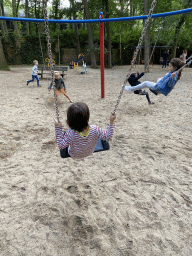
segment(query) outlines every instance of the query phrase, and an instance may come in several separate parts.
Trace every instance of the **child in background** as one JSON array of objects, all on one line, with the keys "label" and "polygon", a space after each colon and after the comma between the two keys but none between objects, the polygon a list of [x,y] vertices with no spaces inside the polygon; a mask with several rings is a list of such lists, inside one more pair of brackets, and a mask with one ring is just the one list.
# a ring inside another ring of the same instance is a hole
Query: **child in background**
[{"label": "child in background", "polygon": [[88,106],[85,103],[79,102],[73,104],[68,108],[67,115],[67,123],[70,128],[63,135],[61,123],[55,122],[55,131],[57,144],[60,150],[66,148],[66,157],[70,156],[73,158],[78,158],[78,159],[86,157],[93,153],[96,146],[99,138],[102,140],[108,140],[112,139],[115,127],[114,121],[117,115],[111,115],[110,119],[110,123],[107,131],[104,130],[95,125],[89,125],[89,120],[90,114]]},{"label": "child in background", "polygon": [[166,96],[171,92],[174,87],[181,76],[181,69],[179,72],[175,72],[180,69],[184,64],[180,59],[176,58],[175,58],[171,60],[168,67],[168,71],[169,71],[163,78],[159,78],[156,83],[148,81],[144,81],[144,82],[138,85],[133,87],[129,86],[125,86],[125,90],[130,93],[134,91],[139,90],[145,88],[150,88],[150,90],[156,94],[156,95],[161,93],[162,94]]},{"label": "child in background", "polygon": [[[146,71],[139,74],[138,70],[137,73],[132,73],[128,79],[128,81],[131,86],[135,86],[140,84],[141,82],[138,80],[142,77]],[[146,97],[148,101],[148,103],[149,105],[154,104],[154,103],[150,101],[150,100],[148,92],[144,91],[142,91],[141,89],[139,90],[134,91],[134,94],[145,95],[146,95]]]},{"label": "child in background", "polygon": [[180,60],[184,63],[186,63],[187,54],[187,50],[184,50],[182,55],[180,56]]},{"label": "child in background", "polygon": [[69,69],[74,69],[74,62],[72,60],[69,66],[71,68]]},{"label": "child in background", "polygon": [[[57,97],[59,94],[63,94],[67,99],[70,99],[68,100],[72,103],[74,102],[67,96],[66,91],[66,86],[65,86],[63,78],[61,77],[58,71],[53,72],[55,73],[55,81],[56,93]],[[50,85],[48,88],[50,91],[52,87],[52,81]]]},{"label": "child in background", "polygon": [[166,68],[169,57],[169,50],[166,52],[164,52],[163,57],[162,69],[165,65],[165,69]]},{"label": "child in background", "polygon": [[86,66],[86,61],[83,61],[83,64],[84,72],[87,73]]},{"label": "child in background", "polygon": [[34,65],[32,69],[32,80],[28,80],[26,84],[27,85],[31,82],[33,82],[36,78],[37,82],[37,86],[40,87],[42,86],[40,85],[39,84],[38,69],[38,62],[39,61],[35,60],[33,62]]}]

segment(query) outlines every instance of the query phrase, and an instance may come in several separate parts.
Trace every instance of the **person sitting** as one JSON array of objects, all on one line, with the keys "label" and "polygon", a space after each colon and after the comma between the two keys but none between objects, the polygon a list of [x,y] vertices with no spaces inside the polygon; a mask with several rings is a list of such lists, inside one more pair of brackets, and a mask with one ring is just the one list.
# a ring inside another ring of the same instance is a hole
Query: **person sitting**
[{"label": "person sitting", "polygon": [[169,71],[164,77],[160,78],[158,78],[157,83],[149,81],[145,81],[142,83],[138,85],[133,87],[129,86],[125,86],[125,91],[129,92],[127,93],[131,93],[134,91],[139,90],[145,88],[149,88],[150,90],[151,91],[157,95],[160,94],[164,94],[162,95],[166,96],[172,91],[176,84],[179,79],[180,79],[182,70],[181,68],[185,65],[184,64],[179,58],[173,58],[170,62],[168,67],[168,71]]},{"label": "person sitting", "polygon": [[71,68],[69,69],[74,69],[74,62],[72,60],[69,66]]},{"label": "person sitting", "polygon": [[63,133],[62,130],[62,124],[55,121],[55,129],[56,141],[59,148],[60,152],[62,158],[70,157],[80,159],[86,157],[90,155],[94,152],[99,139],[105,141],[111,140],[113,136],[115,127],[115,123],[114,122],[116,118],[116,114],[111,114],[110,118],[110,122],[107,131],[100,128],[96,125],[89,125],[90,112],[88,107],[86,103],[80,102],[76,102],[69,107],[67,111],[67,123],[70,129]]},{"label": "person sitting", "polygon": [[[128,79],[128,81],[131,86],[135,86],[140,84],[141,82],[139,80],[144,74],[146,71],[139,74],[138,70],[137,73],[132,73]],[[149,106],[150,105],[155,103],[153,102],[151,102],[149,96],[148,92],[147,92],[143,90],[143,92],[141,89],[139,90],[134,91],[134,94],[145,95],[146,95],[146,97],[148,101]]]}]

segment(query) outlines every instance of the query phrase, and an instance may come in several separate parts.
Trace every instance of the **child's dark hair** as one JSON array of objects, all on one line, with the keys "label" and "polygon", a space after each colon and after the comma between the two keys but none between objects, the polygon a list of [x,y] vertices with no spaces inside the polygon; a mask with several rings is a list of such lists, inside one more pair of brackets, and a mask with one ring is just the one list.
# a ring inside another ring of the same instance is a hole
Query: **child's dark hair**
[{"label": "child's dark hair", "polygon": [[67,115],[67,123],[70,128],[75,130],[79,132],[81,132],[86,128],[87,128],[89,120],[90,114],[89,108],[88,107],[85,103],[79,102],[73,104],[68,108]]},{"label": "child's dark hair", "polygon": [[131,83],[133,78],[135,78],[136,73],[132,73],[128,79],[126,80],[130,83]]},{"label": "child's dark hair", "polygon": [[[176,68],[176,71],[180,69],[184,64],[179,58],[173,58],[172,60],[171,58],[170,64],[172,64],[172,66]],[[182,70],[180,70],[178,76],[178,81],[180,79]]]}]

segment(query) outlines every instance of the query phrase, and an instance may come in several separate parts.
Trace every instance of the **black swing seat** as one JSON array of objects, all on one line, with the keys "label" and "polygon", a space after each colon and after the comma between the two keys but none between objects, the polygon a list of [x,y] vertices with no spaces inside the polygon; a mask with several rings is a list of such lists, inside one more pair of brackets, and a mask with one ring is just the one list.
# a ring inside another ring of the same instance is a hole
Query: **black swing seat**
[{"label": "black swing seat", "polygon": [[153,90],[154,89],[148,89],[157,96],[159,93],[159,91],[157,89]]},{"label": "black swing seat", "polygon": [[[108,141],[103,141],[105,140],[98,139],[98,141],[96,147],[95,146],[94,152],[96,152],[108,150],[110,149],[110,146]],[[60,150],[60,154],[61,158],[66,158],[71,156],[68,154],[68,148],[65,148]]]}]

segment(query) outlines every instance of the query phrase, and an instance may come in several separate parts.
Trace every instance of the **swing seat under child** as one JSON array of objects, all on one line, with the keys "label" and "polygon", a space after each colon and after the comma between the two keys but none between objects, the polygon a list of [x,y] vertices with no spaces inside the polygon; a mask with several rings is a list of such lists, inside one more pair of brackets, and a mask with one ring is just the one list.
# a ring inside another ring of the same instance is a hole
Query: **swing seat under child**
[{"label": "swing seat under child", "polygon": [[154,89],[148,89],[157,96],[159,93],[160,92],[156,89],[152,90]]},{"label": "swing seat under child", "polygon": [[[110,148],[109,142],[104,140],[98,139],[97,145],[96,146],[94,150],[94,152],[105,151],[105,150],[109,150]],[[71,156],[68,154],[68,148],[65,148],[60,150],[60,154],[61,158],[66,158]]]}]

